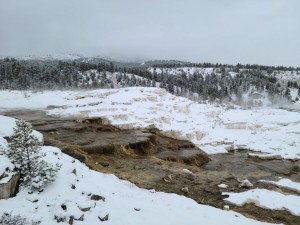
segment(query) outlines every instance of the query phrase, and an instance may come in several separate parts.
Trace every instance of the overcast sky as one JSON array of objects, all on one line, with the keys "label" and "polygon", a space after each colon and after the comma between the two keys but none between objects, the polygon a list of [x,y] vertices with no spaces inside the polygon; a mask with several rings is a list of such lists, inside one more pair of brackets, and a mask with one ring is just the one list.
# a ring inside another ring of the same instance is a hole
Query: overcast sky
[{"label": "overcast sky", "polygon": [[300,66],[300,0],[25,0],[0,0],[0,56],[16,56],[75,53],[87,55],[102,55],[120,59],[133,59],[137,58],[150,59],[174,59],[197,62],[217,62],[234,64],[241,63]]}]

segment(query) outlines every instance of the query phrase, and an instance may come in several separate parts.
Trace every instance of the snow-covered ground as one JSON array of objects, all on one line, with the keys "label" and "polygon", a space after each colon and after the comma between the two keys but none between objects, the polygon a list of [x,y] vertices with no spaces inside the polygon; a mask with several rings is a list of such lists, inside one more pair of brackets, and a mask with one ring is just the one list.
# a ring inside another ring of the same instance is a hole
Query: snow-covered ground
[{"label": "snow-covered ground", "polygon": [[[66,117],[71,116],[84,117],[103,117],[107,122],[123,128],[142,128],[155,126],[171,136],[190,140],[209,154],[223,153],[229,150],[246,149],[253,150],[249,155],[253,157],[277,157],[293,159],[300,159],[300,113],[277,108],[255,108],[247,110],[233,109],[207,104],[199,104],[182,97],[176,97],[159,88],[136,88],[84,91],[50,91],[40,92],[0,91],[0,111],[19,108],[34,109],[44,109],[50,115]],[[44,224],[53,224],[55,216],[68,218],[72,215],[77,219],[84,214],[84,221],[75,221],[75,224],[96,224],[100,222],[98,217],[102,218],[109,214],[108,224],[199,224],[199,220],[205,224],[255,224],[260,222],[247,219],[235,212],[217,209],[207,206],[199,205],[192,200],[181,196],[140,189],[128,182],[120,180],[112,175],[106,175],[90,170],[84,165],[52,147],[43,147],[43,151],[47,153],[46,160],[54,163],[58,162],[63,165],[55,182],[49,185],[42,193],[29,195],[24,188],[16,197],[8,200],[0,200],[0,213],[8,210],[14,214],[20,214],[35,220],[42,220]],[[227,201],[240,205],[251,202],[263,208],[288,210],[295,215],[299,215],[299,196],[289,195],[263,189],[254,189],[241,193],[222,193],[230,195]],[[5,149],[8,145],[3,137],[8,136],[13,132],[14,119],[0,116],[0,146]],[[270,182],[278,186],[299,191],[299,183],[286,179],[282,179],[276,182],[266,181],[259,182]],[[0,172],[13,167],[3,154],[0,158]],[[90,199],[93,194],[105,197],[105,201],[95,201]],[[225,189],[227,185],[223,184],[218,187]],[[65,205],[67,210],[62,209],[61,205]],[[35,133],[42,140],[41,134]],[[91,209],[83,212],[87,208]]]},{"label": "snow-covered ground", "polygon": [[225,200],[230,202],[241,206],[247,203],[254,203],[258,206],[274,210],[287,210],[291,212],[293,214],[297,216],[300,216],[300,196],[290,195],[285,195],[275,191],[272,191],[264,189],[255,189],[240,193],[236,193],[224,192],[221,194],[229,195],[229,197],[225,199]]},{"label": "snow-covered ground", "polygon": [[[108,219],[105,224],[120,225],[128,225],[141,224],[145,225],[162,224],[166,225],[183,224],[187,225],[192,224],[221,224],[225,225],[242,224],[268,224],[246,218],[236,212],[217,209],[213,207],[198,204],[194,201],[185,197],[174,194],[169,194],[142,189],[138,188],[134,185],[126,181],[120,180],[113,175],[107,175],[91,170],[86,166],[80,162],[63,153],[58,149],[54,147],[44,146],[41,150],[46,154],[45,160],[50,163],[58,163],[63,165],[57,175],[56,181],[50,184],[41,192],[29,194],[27,188],[22,188],[16,197],[5,200],[0,200],[0,216],[4,212],[8,212],[14,215],[18,214],[31,220],[40,221],[42,225],[56,224],[55,218],[66,220],[60,224],[68,224],[71,215],[76,219],[83,219],[83,221],[74,220],[74,224],[79,224],[94,225],[101,223],[100,218],[104,219],[108,214]],[[0,116],[1,121],[0,126],[0,144],[6,149],[7,143],[3,136],[11,135],[14,123],[11,118]],[[12,167],[6,156],[0,155],[0,172],[7,167]]]},{"label": "snow-covered ground", "polygon": [[[15,127],[16,123],[15,124],[15,119],[13,118],[2,116],[0,114],[0,140],[3,137],[7,137],[11,135],[13,132],[13,128]],[[43,135],[39,132],[34,130],[32,134],[36,137],[37,137],[40,142],[43,143]],[[0,142],[0,146],[4,147],[3,145],[4,141]]]},{"label": "snow-covered ground", "polygon": [[38,93],[28,93],[29,97],[25,98],[24,93],[17,91],[0,91],[0,109],[29,108],[45,108],[50,105],[53,105],[47,111],[50,115],[67,116],[72,115],[82,117],[101,117],[106,118],[107,122],[123,128],[142,128],[154,126],[160,129],[170,136],[189,140],[205,151],[210,154],[219,153],[225,153],[229,150],[240,149],[247,149],[252,150],[251,156],[264,158],[275,157],[294,159],[300,159],[300,112],[291,112],[283,109],[269,108],[255,108],[247,110],[237,109],[229,109],[207,104],[199,104],[182,97],[178,97],[167,93],[164,89],[154,88],[135,87],[130,88],[73,92],[69,91],[59,92],[58,91]]}]

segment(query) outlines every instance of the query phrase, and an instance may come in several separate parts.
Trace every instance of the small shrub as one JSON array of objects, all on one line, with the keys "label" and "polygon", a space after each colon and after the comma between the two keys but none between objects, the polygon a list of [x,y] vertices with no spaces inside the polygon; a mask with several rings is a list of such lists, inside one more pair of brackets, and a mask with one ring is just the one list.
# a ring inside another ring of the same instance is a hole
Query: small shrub
[{"label": "small shrub", "polygon": [[31,222],[26,219],[27,218],[22,217],[19,215],[12,216],[11,213],[3,213],[1,217],[0,218],[0,225],[36,225],[40,224],[40,222],[32,221]]}]

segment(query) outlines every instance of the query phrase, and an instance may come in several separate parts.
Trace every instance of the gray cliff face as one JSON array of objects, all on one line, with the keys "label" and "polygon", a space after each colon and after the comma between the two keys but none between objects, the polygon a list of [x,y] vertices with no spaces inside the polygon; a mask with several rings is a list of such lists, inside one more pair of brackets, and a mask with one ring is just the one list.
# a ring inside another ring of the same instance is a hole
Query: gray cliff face
[{"label": "gray cliff face", "polygon": [[16,193],[18,189],[18,186],[20,177],[20,173],[17,173],[12,176],[12,177],[7,183],[1,184],[0,185],[0,199],[7,199],[14,196]]}]

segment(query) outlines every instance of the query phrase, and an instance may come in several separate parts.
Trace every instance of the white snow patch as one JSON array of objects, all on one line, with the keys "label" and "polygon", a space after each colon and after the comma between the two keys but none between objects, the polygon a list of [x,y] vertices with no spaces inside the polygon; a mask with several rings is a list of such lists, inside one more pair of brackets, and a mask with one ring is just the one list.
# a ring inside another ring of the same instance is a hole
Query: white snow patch
[{"label": "white snow patch", "polygon": [[[0,146],[6,146],[6,142],[3,141],[3,137],[8,137],[12,135],[14,131],[13,130],[13,129],[16,125],[15,121],[17,121],[14,118],[3,116],[0,115]],[[32,134],[42,143],[43,143],[43,136],[40,132],[33,130]]]},{"label": "white snow patch", "polygon": [[238,182],[240,182],[239,187],[245,187],[249,188],[253,186],[253,184],[247,179],[243,180]]},{"label": "white snow patch", "polygon": [[245,204],[250,203],[255,203],[256,206],[273,210],[287,210],[293,214],[297,216],[300,216],[300,196],[290,195],[286,195],[273,191],[262,189],[255,189],[240,193],[236,193],[224,192],[221,194],[225,195],[229,195],[229,197],[225,199],[225,200],[237,205],[242,206]]},{"label": "white snow patch", "polygon": [[193,174],[193,172],[191,172],[191,171],[187,169],[185,169],[181,170],[185,173],[189,174]]},{"label": "white snow patch", "polygon": [[262,180],[258,181],[260,182],[275,184],[277,186],[282,187],[300,192],[300,183],[296,182],[293,181],[289,179],[284,178],[282,179],[281,179],[277,181]]},{"label": "white snow patch", "polygon": [[218,187],[224,189],[228,188],[228,185],[224,184],[219,184]]}]

